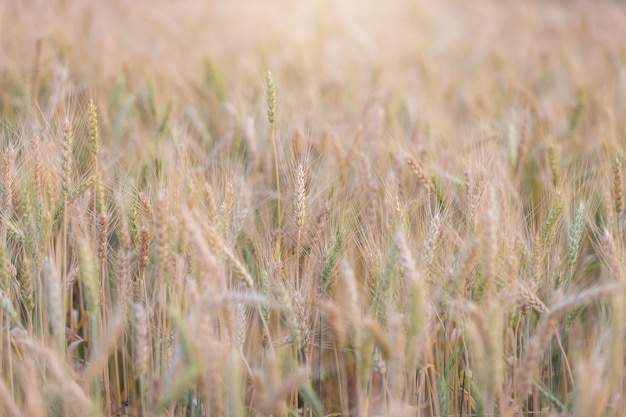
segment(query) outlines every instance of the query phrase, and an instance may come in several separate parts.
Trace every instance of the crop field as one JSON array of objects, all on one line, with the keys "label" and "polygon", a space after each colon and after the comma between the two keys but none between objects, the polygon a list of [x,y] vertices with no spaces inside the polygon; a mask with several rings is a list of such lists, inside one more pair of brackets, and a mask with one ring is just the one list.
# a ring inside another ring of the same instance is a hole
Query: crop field
[{"label": "crop field", "polygon": [[5,0],[0,2],[0,416],[344,417],[543,416],[618,417],[626,415],[626,3],[620,1],[302,0]]}]

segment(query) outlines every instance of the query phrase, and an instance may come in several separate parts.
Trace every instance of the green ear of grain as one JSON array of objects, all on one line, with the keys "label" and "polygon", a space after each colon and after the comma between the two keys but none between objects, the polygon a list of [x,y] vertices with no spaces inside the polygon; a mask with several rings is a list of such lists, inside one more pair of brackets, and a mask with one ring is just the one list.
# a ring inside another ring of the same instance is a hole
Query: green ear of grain
[{"label": "green ear of grain", "polygon": [[372,305],[374,314],[380,319],[382,324],[386,324],[386,310],[387,306],[386,302],[388,291],[392,285],[393,279],[396,275],[397,265],[399,257],[399,253],[397,245],[394,243],[389,251],[381,272],[380,277],[376,279],[376,285]]},{"label": "green ear of grain", "polygon": [[333,271],[337,263],[338,257],[341,251],[344,242],[345,236],[345,230],[341,229],[338,229],[334,246],[329,256],[324,265],[321,276],[321,286],[323,290],[327,288]]},{"label": "green ear of grain", "polygon": [[59,203],[56,208],[54,212],[53,219],[53,223],[55,223],[61,218],[62,218],[67,204],[71,203],[80,197],[85,191],[88,188],[93,184],[96,178],[94,175],[92,175],[82,181],[78,184],[73,187],[68,193]]},{"label": "green ear of grain", "polygon": [[581,202],[578,207],[575,214],[574,219],[568,240],[567,263],[570,272],[566,286],[569,286],[573,269],[578,258],[582,241],[584,235],[585,219],[585,213],[586,209],[584,203]]},{"label": "green ear of grain", "polygon": [[542,384],[537,384],[535,381],[534,385],[539,391],[542,397],[546,399],[550,404],[553,407],[559,412],[563,412],[565,409],[565,405],[553,394]]}]

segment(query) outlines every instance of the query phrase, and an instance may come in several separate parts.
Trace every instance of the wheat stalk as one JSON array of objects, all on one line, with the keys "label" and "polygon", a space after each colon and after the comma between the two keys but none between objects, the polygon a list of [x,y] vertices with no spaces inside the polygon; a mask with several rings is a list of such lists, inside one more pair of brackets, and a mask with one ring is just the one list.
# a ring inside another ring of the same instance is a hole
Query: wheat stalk
[{"label": "wheat stalk", "polygon": [[617,214],[620,215],[624,212],[624,194],[622,178],[623,178],[622,165],[620,159],[616,157],[613,167],[613,188],[614,206]]},{"label": "wheat stalk", "polygon": [[277,198],[277,212],[276,229],[277,231],[274,255],[275,262],[279,260],[281,256],[281,229],[282,225],[281,220],[281,193],[280,182],[279,165],[278,148],[276,139],[275,128],[276,106],[276,88],[270,71],[267,71],[266,78],[267,102],[267,115],[271,130],[271,137],[274,154],[274,170]]}]

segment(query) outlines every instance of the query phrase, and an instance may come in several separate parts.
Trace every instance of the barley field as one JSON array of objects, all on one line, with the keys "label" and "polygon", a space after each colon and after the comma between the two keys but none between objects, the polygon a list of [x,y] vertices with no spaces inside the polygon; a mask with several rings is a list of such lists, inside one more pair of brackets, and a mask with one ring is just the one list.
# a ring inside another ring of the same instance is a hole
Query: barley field
[{"label": "barley field", "polygon": [[0,415],[14,417],[75,416],[283,417],[544,416],[626,416],[626,216],[624,190],[626,154],[626,3],[618,1],[289,0],[3,0],[0,11]]}]

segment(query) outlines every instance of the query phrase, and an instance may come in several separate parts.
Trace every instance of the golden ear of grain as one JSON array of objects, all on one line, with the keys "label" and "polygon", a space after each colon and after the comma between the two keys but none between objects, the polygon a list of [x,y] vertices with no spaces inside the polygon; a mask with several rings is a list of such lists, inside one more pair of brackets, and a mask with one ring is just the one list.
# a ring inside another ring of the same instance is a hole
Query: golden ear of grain
[{"label": "golden ear of grain", "polygon": [[293,218],[297,228],[299,232],[304,225],[305,218],[306,214],[306,196],[305,171],[303,163],[299,163],[296,169],[294,205],[293,212],[294,210]]},{"label": "golden ear of grain", "polygon": [[100,139],[99,135],[98,118],[98,111],[93,99],[90,99],[88,108],[88,112],[87,116],[88,120],[88,140],[91,147],[91,151],[94,159],[97,159],[99,153]]},{"label": "golden ear of grain", "polygon": [[109,215],[105,212],[101,212],[98,216],[97,220],[96,229],[97,240],[98,244],[97,249],[98,258],[102,261],[106,261],[108,255],[108,251],[109,219]]},{"label": "golden ear of grain", "polygon": [[42,206],[41,201],[44,196],[44,182],[43,163],[43,159],[41,147],[40,143],[42,139],[40,136],[35,136],[31,142],[33,156],[33,172],[35,191],[38,198],[38,203]]},{"label": "golden ear of grain", "polygon": [[152,227],[153,223],[153,212],[152,203],[147,193],[143,192],[139,192],[137,196],[139,205],[139,212],[142,220],[145,227]]},{"label": "golden ear of grain", "polygon": [[531,308],[541,314],[544,314],[548,312],[548,308],[542,300],[525,284],[519,281],[519,290],[523,305],[522,306],[522,311],[527,311]]},{"label": "golden ear of grain", "polygon": [[420,164],[416,162],[411,158],[406,158],[406,162],[409,166],[411,170],[415,175],[419,182],[429,193],[434,191],[434,186],[431,179],[427,176],[424,170]]},{"label": "golden ear of grain", "polygon": [[10,216],[13,208],[13,204],[15,188],[15,181],[14,176],[16,152],[13,146],[9,144],[3,151],[0,160],[1,165],[0,170],[0,189],[2,194],[0,199],[1,209],[1,214],[4,222],[6,222]]},{"label": "golden ear of grain", "polygon": [[145,271],[149,263],[150,257],[150,250],[151,244],[153,237],[152,233],[148,227],[144,226],[139,230],[139,250],[138,254],[139,260],[139,266],[140,270]]},{"label": "golden ear of grain", "polygon": [[72,177],[73,171],[73,145],[74,137],[73,128],[70,121],[67,117],[63,125],[63,136],[61,156],[62,163],[61,176],[61,186],[63,198],[67,198],[73,185]]}]

